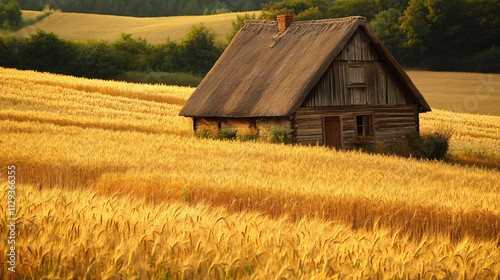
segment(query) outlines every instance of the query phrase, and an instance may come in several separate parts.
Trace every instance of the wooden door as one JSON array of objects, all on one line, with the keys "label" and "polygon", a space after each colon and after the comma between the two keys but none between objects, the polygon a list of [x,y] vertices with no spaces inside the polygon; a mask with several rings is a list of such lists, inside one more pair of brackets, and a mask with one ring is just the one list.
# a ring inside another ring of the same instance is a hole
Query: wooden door
[{"label": "wooden door", "polygon": [[324,118],[324,132],[325,146],[330,147],[341,148],[342,145],[341,132],[340,116],[327,116],[325,117]]}]

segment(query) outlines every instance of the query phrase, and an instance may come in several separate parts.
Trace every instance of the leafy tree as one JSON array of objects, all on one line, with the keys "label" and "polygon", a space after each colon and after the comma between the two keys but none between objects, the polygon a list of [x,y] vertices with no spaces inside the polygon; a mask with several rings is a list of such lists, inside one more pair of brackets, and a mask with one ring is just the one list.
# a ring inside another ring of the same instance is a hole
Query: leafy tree
[{"label": "leafy tree", "polygon": [[205,27],[202,22],[199,26],[192,26],[186,36],[186,39],[181,40],[178,45],[178,54],[181,59],[180,63],[180,70],[184,72],[189,72],[202,74],[206,74],[211,68],[221,54],[223,49],[215,44],[215,32],[213,29]]},{"label": "leafy tree", "polygon": [[494,46],[484,51],[478,52],[474,57],[473,61],[474,71],[478,72],[489,73],[500,73],[500,64],[498,63],[500,60],[500,46]]},{"label": "leafy tree", "polygon": [[123,70],[128,71],[136,70],[141,71],[148,69],[148,59],[150,52],[150,47],[146,39],[139,38],[137,39],[132,38],[131,34],[122,33],[120,38],[113,43],[113,48],[119,60],[119,64]]},{"label": "leafy tree", "polygon": [[404,60],[406,52],[403,46],[405,39],[405,34],[400,30],[400,26],[399,19],[401,14],[399,10],[395,8],[391,8],[381,12],[369,23],[371,27],[377,35],[377,36],[389,50],[400,62]]},{"label": "leafy tree", "polygon": [[5,5],[5,10],[7,14],[7,21],[8,19],[10,25],[14,27],[18,27],[21,21],[22,17],[21,7],[17,1],[11,1]]},{"label": "leafy tree", "polygon": [[272,20],[276,20],[277,15],[282,15],[286,14],[295,15],[295,21],[317,19],[325,18],[329,6],[327,0],[289,0],[275,3],[272,1],[263,5],[262,16],[263,19]]},{"label": "leafy tree", "polygon": [[[389,0],[338,0],[333,3],[332,7],[328,11],[328,16],[332,18],[340,18],[350,16],[364,16],[370,21],[378,14],[382,11],[389,9]],[[397,0],[393,3],[399,3]]]},{"label": "leafy tree", "polygon": [[466,0],[458,0],[451,2],[447,0],[429,0],[425,1],[415,0],[411,0],[408,5],[401,18],[401,31],[407,36],[404,45],[415,58],[412,63],[419,63],[421,67],[436,70],[463,70],[471,65],[467,65],[468,56],[472,55],[473,51],[467,46],[467,42],[471,38],[465,38],[463,31],[471,25],[467,21],[471,20],[466,17],[465,12],[467,8]]},{"label": "leafy tree", "polygon": [[16,1],[11,1],[6,4],[5,4],[0,0],[0,27],[3,29],[8,30],[19,27],[20,23],[22,19],[22,14],[21,9],[18,2]]},{"label": "leafy tree", "polygon": [[39,71],[63,74],[70,74],[68,62],[72,60],[76,55],[75,45],[70,43],[69,42],[58,38],[56,34],[43,31],[38,29],[35,33],[30,36],[25,46],[21,49],[22,53],[20,56],[24,59],[22,67],[26,69],[35,69]]},{"label": "leafy tree", "polygon": [[236,34],[244,25],[245,20],[251,20],[256,18],[256,15],[254,14],[251,15],[247,13],[243,14],[245,15],[237,15],[236,21],[232,21],[232,32],[227,34],[227,40],[228,44],[231,43],[232,40]]},{"label": "leafy tree", "polygon": [[157,45],[155,49],[155,56],[152,61],[153,61],[153,69],[158,69],[165,72],[179,72],[181,61],[178,50],[177,43],[168,39],[167,39],[166,43]]},{"label": "leafy tree", "polygon": [[76,55],[71,63],[72,75],[91,78],[97,78],[106,79],[111,78],[121,72],[119,71],[115,56],[113,56],[113,51],[111,45],[104,41],[89,40],[85,42],[77,42],[75,47],[76,49]]}]

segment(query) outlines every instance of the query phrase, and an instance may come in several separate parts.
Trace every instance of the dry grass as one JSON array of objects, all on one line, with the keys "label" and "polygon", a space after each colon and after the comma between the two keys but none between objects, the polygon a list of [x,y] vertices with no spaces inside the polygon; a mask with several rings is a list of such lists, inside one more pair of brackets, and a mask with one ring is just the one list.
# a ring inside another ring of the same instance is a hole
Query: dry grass
[{"label": "dry grass", "polygon": [[[151,43],[156,44],[163,43],[168,39],[178,41],[184,37],[192,25],[198,25],[201,21],[208,27],[213,28],[216,32],[218,41],[226,41],[226,34],[232,32],[232,21],[236,20],[236,16],[245,14],[245,12],[232,13],[202,16],[151,17],[147,18],[116,16],[91,14],[69,13],[56,13],[35,24],[19,30],[17,33],[25,37],[39,29],[49,32],[53,32],[65,39],[81,40],[92,39],[103,39],[111,42],[119,38],[121,33],[128,33],[136,37],[146,38]],[[31,12],[27,12],[23,11],[23,15],[33,16]],[[260,14],[259,10],[254,12],[246,12]]]},{"label": "dry grass", "polygon": [[471,73],[449,72],[411,71],[407,71],[410,77],[429,103],[431,107],[450,111],[477,114],[493,115],[500,116],[500,78],[500,74],[489,74]]},{"label": "dry grass", "polygon": [[[3,175],[7,164],[17,164],[22,198],[19,203],[24,211],[23,251],[22,272],[37,278],[59,273],[65,279],[71,272],[96,278],[118,274],[146,278],[168,274],[175,278],[221,278],[235,276],[266,279],[281,276],[288,278],[341,277],[352,275],[388,278],[398,277],[455,278],[467,277],[494,278],[500,275],[498,246],[500,231],[500,171],[468,167],[443,163],[331,150],[321,147],[288,146],[262,143],[201,140],[191,137],[191,121],[176,115],[193,89],[162,86],[145,86],[85,79],[0,68],[0,171]],[[452,132],[452,153],[459,153],[464,147],[477,150],[486,149],[490,155],[498,156],[500,117],[471,115],[436,110],[421,117],[422,131],[446,130]]]},{"label": "dry grass", "polygon": [[22,10],[22,17],[26,19],[36,19],[37,17],[38,16],[44,14],[44,12],[40,11],[36,11]]}]

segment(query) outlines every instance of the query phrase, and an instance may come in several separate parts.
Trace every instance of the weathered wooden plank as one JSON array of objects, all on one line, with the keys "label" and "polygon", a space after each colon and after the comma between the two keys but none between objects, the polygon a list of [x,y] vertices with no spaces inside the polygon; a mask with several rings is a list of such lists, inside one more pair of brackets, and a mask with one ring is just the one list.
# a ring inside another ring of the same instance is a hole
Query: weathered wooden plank
[{"label": "weathered wooden plank", "polygon": [[404,134],[410,133],[414,131],[414,127],[403,127],[396,129],[392,129],[376,130],[375,132],[375,136],[378,137],[386,137],[390,136],[391,137],[394,135],[398,135],[400,136]]},{"label": "weathered wooden plank", "polygon": [[321,135],[323,134],[323,130],[322,128],[320,129],[297,129],[296,134],[297,132],[297,136],[310,135]]},{"label": "weathered wooden plank", "polygon": [[203,118],[199,118],[196,123],[197,127],[198,128],[202,126],[211,126],[218,127],[219,125],[219,120],[217,119]]},{"label": "weathered wooden plank", "polygon": [[386,118],[390,118],[409,117],[415,117],[415,112],[410,111],[408,112],[390,112],[392,113],[384,112],[374,112],[374,117],[377,118],[382,119]]},{"label": "weathered wooden plank", "polygon": [[304,124],[305,123],[300,123],[296,125],[296,129],[322,129],[323,126],[322,123],[310,123]]},{"label": "weathered wooden plank", "polygon": [[392,118],[375,118],[377,123],[389,123],[406,122],[415,122],[415,117],[413,116],[404,116],[406,117]]},{"label": "weathered wooden plank", "polygon": [[316,141],[323,142],[323,137],[319,135],[314,136],[316,135],[298,136],[297,134],[296,138],[297,142],[309,141],[314,142]]},{"label": "weathered wooden plank", "polygon": [[346,125],[344,123],[343,128],[344,133],[346,131],[354,131],[354,124]]},{"label": "weathered wooden plank", "polygon": [[415,127],[415,123],[413,122],[407,122],[405,123],[401,122],[403,123],[385,124],[376,124],[375,127],[376,130],[383,129],[398,128],[411,127]]},{"label": "weathered wooden plank", "polygon": [[388,112],[398,112],[402,113],[407,112],[415,112],[416,108],[417,108],[415,104],[410,104],[406,105],[402,105],[382,106],[374,106],[370,105],[366,106],[349,106],[327,107],[302,107],[297,110],[297,114],[313,113],[320,114],[327,112],[356,112],[360,110],[360,109],[374,111],[374,113],[387,111]]}]

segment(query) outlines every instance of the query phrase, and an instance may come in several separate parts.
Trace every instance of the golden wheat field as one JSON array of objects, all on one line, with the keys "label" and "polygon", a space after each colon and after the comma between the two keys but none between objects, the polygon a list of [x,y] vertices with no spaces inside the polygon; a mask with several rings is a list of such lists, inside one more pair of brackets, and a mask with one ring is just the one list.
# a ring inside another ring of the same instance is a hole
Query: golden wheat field
[{"label": "golden wheat field", "polygon": [[[77,40],[98,39],[102,39],[111,42],[119,38],[121,33],[126,33],[131,34],[135,38],[141,37],[147,39],[149,43],[157,44],[166,42],[167,38],[174,41],[178,41],[184,38],[186,34],[193,25],[197,25],[203,22],[205,26],[212,28],[216,31],[216,37],[218,41],[226,41],[226,34],[232,32],[232,21],[236,20],[237,15],[243,15],[246,13],[259,15],[261,11],[253,11],[200,16],[147,17],[132,17],[89,14],[56,12],[37,23],[26,27],[20,30],[16,33],[22,36],[27,36],[33,33],[38,29],[58,34],[61,38]],[[23,11],[23,17],[35,17],[34,11]]]},{"label": "golden wheat field", "polygon": [[500,116],[500,78],[500,74],[465,73],[457,72],[442,72],[420,71],[406,71],[410,77],[429,103],[432,108],[437,108],[461,113],[484,114]]},{"label": "golden wheat field", "polygon": [[[325,148],[251,142],[201,140],[193,137],[191,120],[176,116],[194,88],[122,83],[0,68],[0,181],[3,191],[1,210],[7,212],[7,166],[16,165],[17,236],[16,246],[19,259],[16,267],[17,279],[119,279],[124,278],[153,279],[313,279],[338,278],[405,279],[499,279],[500,272],[500,170],[493,168],[480,168],[469,165],[367,154],[353,151],[336,151]],[[500,117],[435,110],[421,116],[421,132],[443,131],[451,132],[451,155],[494,160],[500,157]],[[7,234],[6,219],[2,219],[0,230],[3,237]],[[3,276],[7,271],[6,260],[0,261]],[[1,242],[2,250],[7,251],[7,242]]]}]

